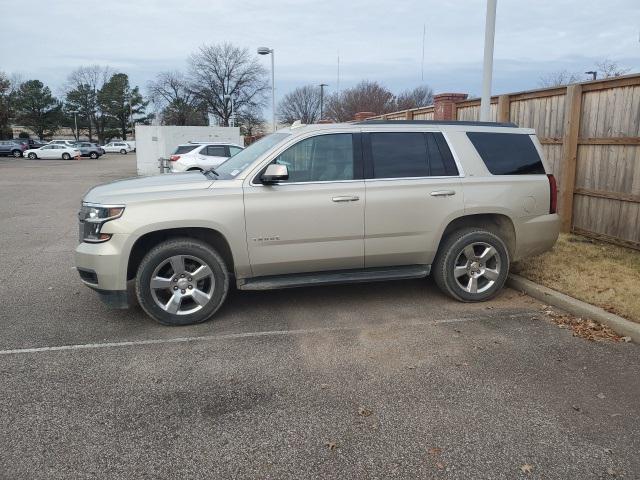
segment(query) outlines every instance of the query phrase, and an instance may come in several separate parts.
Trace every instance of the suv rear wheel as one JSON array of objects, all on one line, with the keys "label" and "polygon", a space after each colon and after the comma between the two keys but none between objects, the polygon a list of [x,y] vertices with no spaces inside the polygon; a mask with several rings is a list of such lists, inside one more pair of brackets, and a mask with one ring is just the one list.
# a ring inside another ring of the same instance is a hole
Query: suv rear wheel
[{"label": "suv rear wheel", "polygon": [[465,302],[474,302],[487,300],[491,298],[502,288],[508,274],[510,261],[508,251],[504,242],[494,233],[478,228],[470,228],[454,232],[447,237],[441,247],[435,262],[433,274],[437,284],[442,291],[456,299]]},{"label": "suv rear wheel", "polygon": [[23,156],[23,155],[22,151],[16,149],[12,151],[12,154],[14,158],[19,158]]},{"label": "suv rear wheel", "polygon": [[125,155],[127,154],[127,150],[125,149],[121,149],[120,152],[120,154]]},{"label": "suv rear wheel", "polygon": [[90,158],[92,159],[96,159],[98,158],[98,154],[95,152],[91,152],[90,154]]},{"label": "suv rear wheel", "polygon": [[204,242],[188,238],[180,238],[166,241],[153,248],[143,259],[138,270],[135,283],[137,297],[142,308],[155,320],[164,325],[186,325],[200,323],[209,319],[223,304],[229,289],[229,274],[223,259],[214,249]]}]

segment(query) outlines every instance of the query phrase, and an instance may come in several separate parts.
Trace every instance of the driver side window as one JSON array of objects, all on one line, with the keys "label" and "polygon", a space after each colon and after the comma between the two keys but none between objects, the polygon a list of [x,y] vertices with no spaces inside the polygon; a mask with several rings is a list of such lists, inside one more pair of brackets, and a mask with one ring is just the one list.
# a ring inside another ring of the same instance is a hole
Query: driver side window
[{"label": "driver side window", "polygon": [[288,166],[289,179],[280,183],[331,181],[350,180],[354,179],[353,143],[352,134],[326,134],[304,139],[291,147],[277,157],[273,163]]}]

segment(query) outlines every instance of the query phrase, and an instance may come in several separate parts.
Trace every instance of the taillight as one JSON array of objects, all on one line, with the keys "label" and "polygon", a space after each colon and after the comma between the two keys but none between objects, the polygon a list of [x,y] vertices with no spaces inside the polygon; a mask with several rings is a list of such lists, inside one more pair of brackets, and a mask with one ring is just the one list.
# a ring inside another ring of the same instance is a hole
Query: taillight
[{"label": "taillight", "polygon": [[552,214],[556,213],[557,209],[557,185],[555,177],[551,174],[547,174],[548,179],[549,183],[550,193],[550,202],[549,213]]},{"label": "taillight", "polygon": [[180,155],[171,155],[170,157],[170,161],[176,161],[180,159]]}]

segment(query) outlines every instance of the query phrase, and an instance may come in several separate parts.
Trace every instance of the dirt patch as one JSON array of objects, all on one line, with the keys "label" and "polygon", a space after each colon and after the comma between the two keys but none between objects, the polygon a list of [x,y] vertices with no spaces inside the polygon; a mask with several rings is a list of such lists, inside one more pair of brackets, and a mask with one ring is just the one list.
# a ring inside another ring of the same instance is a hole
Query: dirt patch
[{"label": "dirt patch", "polygon": [[640,283],[640,251],[617,246],[572,234],[562,234],[552,251],[513,264],[511,271],[535,282],[594,305],[633,321],[640,323],[640,297],[638,287]]}]

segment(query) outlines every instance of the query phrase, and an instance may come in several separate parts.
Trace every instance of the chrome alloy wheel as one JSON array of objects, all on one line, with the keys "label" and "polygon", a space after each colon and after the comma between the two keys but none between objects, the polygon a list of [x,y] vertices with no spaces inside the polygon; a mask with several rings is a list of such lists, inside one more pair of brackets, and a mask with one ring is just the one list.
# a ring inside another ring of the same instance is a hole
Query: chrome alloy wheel
[{"label": "chrome alloy wheel", "polygon": [[460,288],[469,293],[481,293],[486,291],[492,287],[498,279],[501,271],[501,262],[500,255],[494,247],[484,242],[474,242],[463,249],[458,256],[455,263],[454,272],[455,279]]},{"label": "chrome alloy wheel", "polygon": [[161,262],[151,275],[150,288],[155,304],[168,313],[179,315],[186,315],[194,313],[202,309],[211,300],[215,287],[215,280],[212,270],[204,261],[197,257],[186,255],[175,255]]}]

